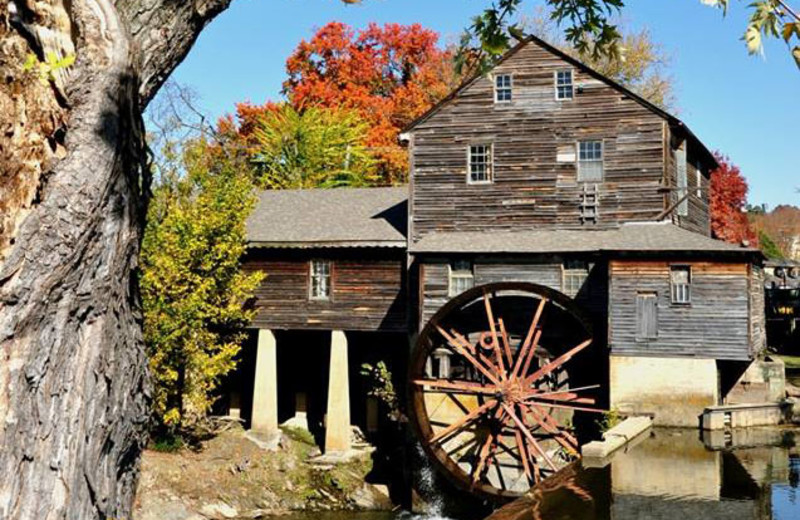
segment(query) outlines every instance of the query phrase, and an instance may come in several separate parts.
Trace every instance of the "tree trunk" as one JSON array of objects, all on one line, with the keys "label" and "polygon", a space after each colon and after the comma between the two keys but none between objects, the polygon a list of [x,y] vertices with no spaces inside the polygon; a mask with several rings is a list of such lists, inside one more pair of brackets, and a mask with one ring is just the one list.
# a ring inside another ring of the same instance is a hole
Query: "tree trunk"
[{"label": "tree trunk", "polygon": [[[206,23],[228,6],[229,0],[16,0],[0,8],[0,64],[3,75],[0,91],[0,329],[0,519],[56,519],[129,518],[149,416],[149,398],[136,271],[149,182],[141,111],[187,52]],[[23,63],[30,52],[43,60],[50,51],[60,56],[74,54],[77,60],[70,70],[56,70],[39,82],[36,72],[23,72]]]}]

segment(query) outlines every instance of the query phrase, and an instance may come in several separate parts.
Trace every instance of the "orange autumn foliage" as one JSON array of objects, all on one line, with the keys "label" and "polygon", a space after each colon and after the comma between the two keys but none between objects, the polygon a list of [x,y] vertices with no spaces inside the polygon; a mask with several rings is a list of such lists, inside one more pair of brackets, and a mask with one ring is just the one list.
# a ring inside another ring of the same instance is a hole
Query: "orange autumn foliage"
[{"label": "orange autumn foliage", "polygon": [[[419,25],[371,24],[365,29],[357,31],[342,23],[332,22],[323,27],[308,41],[303,40],[288,59],[286,65],[289,78],[284,82],[284,91],[290,103],[298,110],[310,106],[354,109],[370,123],[366,144],[378,160],[378,174],[384,183],[391,184],[405,181],[407,174],[407,154],[397,141],[400,130],[442,99],[456,86],[458,79],[454,71],[452,52],[438,48],[438,34]],[[247,118],[250,107],[236,108],[240,118]]]},{"label": "orange autumn foliage", "polygon": [[752,247],[758,247],[757,235],[751,226],[745,209],[749,187],[738,166],[734,165],[729,158],[718,153],[715,155],[720,166],[711,173],[710,183],[709,206],[712,232],[716,238],[737,244],[747,241]]}]

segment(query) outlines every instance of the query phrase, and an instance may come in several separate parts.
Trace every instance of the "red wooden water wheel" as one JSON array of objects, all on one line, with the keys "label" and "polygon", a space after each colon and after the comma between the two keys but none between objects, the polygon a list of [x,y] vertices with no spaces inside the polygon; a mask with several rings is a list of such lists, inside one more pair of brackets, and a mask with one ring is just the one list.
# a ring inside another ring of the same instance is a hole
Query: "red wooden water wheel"
[{"label": "red wooden water wheel", "polygon": [[570,363],[592,344],[590,327],[570,298],[548,288],[528,283],[507,282],[475,287],[452,299],[432,317],[421,333],[412,353],[410,368],[410,397],[412,423],[427,454],[450,479],[467,490],[495,498],[516,497],[579,457],[579,446],[573,422],[576,413],[602,411],[595,407],[597,384],[585,384],[586,367],[571,374]]}]

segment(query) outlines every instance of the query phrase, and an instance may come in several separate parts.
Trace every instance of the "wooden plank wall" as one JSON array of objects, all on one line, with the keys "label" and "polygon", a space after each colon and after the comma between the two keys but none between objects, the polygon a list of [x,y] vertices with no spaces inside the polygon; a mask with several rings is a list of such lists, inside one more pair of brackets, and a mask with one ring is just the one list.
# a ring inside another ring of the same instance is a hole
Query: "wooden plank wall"
[{"label": "wooden plank wall", "polygon": [[[671,303],[669,263],[662,261],[617,261],[609,262],[610,282],[610,338],[609,343],[612,355],[674,356],[745,360],[750,358],[748,264],[736,263],[690,262],[680,265],[692,265],[691,305],[675,305]],[[656,292],[658,301],[658,338],[650,340],[636,339],[636,296],[638,291]]]},{"label": "wooden plank wall", "polygon": [[[690,195],[688,201],[688,215],[680,216],[676,210],[671,214],[672,221],[682,228],[711,237],[709,206],[709,195],[710,174],[709,167],[705,166],[700,181],[700,197],[697,193],[697,176],[698,152],[689,145],[687,156],[687,178]],[[677,187],[677,164],[675,158],[675,149],[678,144],[674,139],[668,139],[670,146],[667,155],[667,161],[666,170],[668,178],[668,185],[672,188]],[[679,200],[678,192],[673,190],[668,197],[669,201],[668,207]],[[687,146],[685,140],[682,145]]]},{"label": "wooden plank wall", "polygon": [[[554,90],[554,72],[571,65],[532,43],[498,66],[493,73],[513,73],[513,102],[505,104],[494,104],[492,79],[482,77],[438,112],[413,129],[412,240],[434,231],[474,231],[527,228],[537,226],[581,227],[580,208],[583,185],[577,183],[575,161],[564,161],[564,153],[574,153],[578,139],[604,139],[605,181],[599,184],[599,226],[613,226],[624,221],[654,219],[664,208],[664,195],[658,191],[664,176],[664,119],[600,81],[573,68],[574,82],[583,89],[572,101],[556,101]],[[468,144],[494,142],[494,182],[489,185],[468,185],[466,181]]]},{"label": "wooden plank wall", "polygon": [[[563,258],[554,256],[540,258],[538,262],[532,259],[483,257],[471,258],[474,263],[474,285],[482,285],[494,282],[514,281],[536,283],[563,292]],[[428,258],[421,262],[422,294],[422,311],[420,315],[420,330],[436,312],[451,299],[448,295],[449,271],[448,260],[443,258]],[[576,298],[578,304],[594,322],[601,325],[606,321],[607,299],[607,268],[603,262],[591,264],[590,272],[586,283]]]},{"label": "wooden plank wall", "polygon": [[[338,250],[322,249],[317,251],[282,249],[250,250],[243,264],[245,271],[262,270],[267,276],[256,292],[256,305],[258,313],[253,323],[253,327],[273,329],[309,329],[407,332],[407,305],[405,287],[405,254],[403,250]],[[310,258],[329,259],[333,262],[333,292],[331,301],[309,301],[309,262]]]}]

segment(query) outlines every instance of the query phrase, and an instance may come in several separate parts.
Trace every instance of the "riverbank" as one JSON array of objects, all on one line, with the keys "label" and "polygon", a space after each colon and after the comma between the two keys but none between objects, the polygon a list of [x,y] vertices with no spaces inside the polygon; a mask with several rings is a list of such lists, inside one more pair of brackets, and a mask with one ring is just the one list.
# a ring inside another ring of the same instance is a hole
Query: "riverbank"
[{"label": "riverbank", "polygon": [[333,464],[320,457],[319,449],[309,433],[299,430],[284,430],[276,447],[269,449],[240,428],[220,433],[195,450],[183,449],[170,453],[147,450],[143,457],[141,478],[136,500],[135,515],[136,520],[212,520],[236,518],[258,518],[298,511],[336,511],[392,510],[393,506],[386,486],[372,482],[373,465],[372,450],[365,446],[350,455],[346,461]]}]

